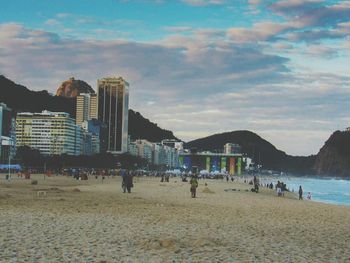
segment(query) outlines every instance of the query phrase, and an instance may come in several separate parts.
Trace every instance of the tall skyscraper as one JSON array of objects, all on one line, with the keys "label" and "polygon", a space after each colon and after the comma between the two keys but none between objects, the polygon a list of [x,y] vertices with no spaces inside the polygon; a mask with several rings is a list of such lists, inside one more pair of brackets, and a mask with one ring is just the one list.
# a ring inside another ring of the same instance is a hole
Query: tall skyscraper
[{"label": "tall skyscraper", "polygon": [[105,151],[113,153],[120,153],[127,152],[128,130],[128,120],[129,98],[129,83],[125,81],[122,77],[106,77],[98,80],[97,84],[98,88],[98,120],[104,124],[106,132],[101,141],[101,152]]},{"label": "tall skyscraper", "polygon": [[84,121],[87,121],[92,119],[96,119],[98,118],[97,113],[97,95],[95,94],[81,93],[81,94],[77,96],[76,111],[76,123],[77,125],[81,125]]}]

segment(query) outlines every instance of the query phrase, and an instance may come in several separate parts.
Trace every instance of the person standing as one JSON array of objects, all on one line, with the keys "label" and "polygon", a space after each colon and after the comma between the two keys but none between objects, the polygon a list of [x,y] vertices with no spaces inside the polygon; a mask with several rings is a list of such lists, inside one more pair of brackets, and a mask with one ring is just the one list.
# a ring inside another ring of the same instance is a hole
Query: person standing
[{"label": "person standing", "polygon": [[299,187],[299,192],[298,190],[299,196],[299,200],[303,200],[303,192],[301,184]]},{"label": "person standing", "polygon": [[308,200],[311,200],[312,196],[311,197],[311,192],[308,192],[307,197]]},{"label": "person standing", "polygon": [[191,197],[194,198],[196,197],[196,190],[198,186],[198,183],[196,175],[192,175],[190,182],[191,188],[190,187]]},{"label": "person standing", "polygon": [[253,179],[254,190],[257,194],[259,190],[259,180],[255,175],[253,178]]},{"label": "person standing", "polygon": [[133,176],[131,172],[129,171],[127,171],[124,177],[123,183],[124,187],[123,189],[125,194],[126,190],[129,192],[127,193],[131,193],[131,189],[133,186]]}]

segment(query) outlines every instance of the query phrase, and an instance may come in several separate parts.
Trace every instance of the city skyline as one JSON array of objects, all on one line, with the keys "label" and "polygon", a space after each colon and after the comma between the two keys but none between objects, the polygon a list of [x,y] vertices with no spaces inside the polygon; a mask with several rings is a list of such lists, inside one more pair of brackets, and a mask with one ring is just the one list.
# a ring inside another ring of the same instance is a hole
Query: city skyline
[{"label": "city skyline", "polygon": [[187,0],[177,1],[155,0],[122,0],[118,1],[49,1],[14,1],[4,4],[0,12],[0,73],[13,80],[34,90],[46,89],[53,93],[61,82],[72,76],[88,82],[97,92],[96,80],[106,76],[123,76],[131,85],[130,108],[140,112],[163,128],[173,131],[176,136],[185,141],[232,130],[252,130],[288,154],[299,155],[316,154],[333,131],[350,126],[350,118],[347,110],[350,99],[350,71],[349,67],[350,49],[350,5],[349,1],[325,0],[300,0],[278,1],[240,0],[236,1],[218,0]]}]

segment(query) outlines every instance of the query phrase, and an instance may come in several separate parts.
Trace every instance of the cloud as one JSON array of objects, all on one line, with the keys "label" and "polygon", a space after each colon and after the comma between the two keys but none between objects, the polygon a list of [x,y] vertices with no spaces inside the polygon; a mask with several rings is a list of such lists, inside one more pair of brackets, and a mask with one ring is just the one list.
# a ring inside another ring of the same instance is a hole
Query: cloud
[{"label": "cloud", "polygon": [[248,0],[248,3],[251,5],[259,5],[261,2],[261,0]]},{"label": "cloud", "polygon": [[[333,39],[341,39],[347,37],[350,32],[350,2],[341,2],[328,6],[324,0],[289,0],[287,1],[278,1],[268,6],[276,14],[284,18],[284,22],[266,21],[260,21],[255,23],[250,27],[232,27],[227,30],[227,35],[233,42],[240,43],[275,42],[281,40],[293,42],[316,42]],[[253,9],[253,13],[256,5],[260,1],[249,1]]]},{"label": "cloud", "polygon": [[194,29],[192,27],[186,26],[166,26],[162,28],[165,30],[170,32],[177,33],[190,32]]},{"label": "cloud", "polygon": [[44,24],[47,25],[52,26],[56,26],[61,24],[58,20],[54,19],[49,19],[45,21]]},{"label": "cloud", "polygon": [[338,24],[338,23],[350,21],[350,2],[346,1],[337,3],[333,5],[326,5],[324,0],[289,0],[287,1],[280,1],[275,3],[270,6],[271,9],[277,13],[287,18],[293,18],[297,20],[297,24],[301,27],[309,27],[313,26],[328,27],[332,27]]},{"label": "cloud", "polygon": [[282,13],[283,14],[287,13],[288,11],[294,13],[301,13],[305,12],[305,10],[309,9],[313,9],[326,1],[322,0],[283,0],[281,1],[277,1],[271,5],[271,8]]},{"label": "cloud", "polygon": [[241,43],[251,42],[268,41],[277,38],[279,34],[280,34],[286,30],[290,29],[290,25],[286,24],[287,23],[282,24],[273,22],[260,22],[254,24],[252,28],[232,28],[228,30],[227,34],[229,38],[236,42]]},{"label": "cloud", "polygon": [[190,5],[195,6],[200,6],[217,5],[221,5],[227,2],[225,1],[227,0],[182,0],[182,2],[183,2]]},{"label": "cloud", "polygon": [[[314,128],[329,135],[341,118],[347,118],[347,113],[343,109],[350,99],[350,77],[340,75],[310,72],[306,67],[302,74],[288,68],[291,62],[287,57],[264,53],[262,46],[255,44],[242,44],[227,38],[225,31],[210,29],[194,30],[192,36],[175,35],[153,43],[144,43],[121,40],[87,40],[63,38],[50,32],[30,29],[18,24],[0,24],[0,72],[17,82],[37,90],[46,89],[53,93],[61,82],[72,76],[86,81],[94,87],[98,78],[106,76],[121,75],[130,82],[130,106],[163,127],[172,130],[184,140],[194,139],[198,136],[240,129],[247,129],[262,133],[274,130],[276,135],[275,141],[286,147],[287,142],[282,143],[284,131],[290,130],[289,136],[301,136],[299,130],[311,135]],[[286,29],[267,23],[262,23],[252,27],[261,30],[261,39],[268,39]],[[315,46],[310,46],[308,52],[323,53]],[[309,149],[301,149],[304,154]]]}]

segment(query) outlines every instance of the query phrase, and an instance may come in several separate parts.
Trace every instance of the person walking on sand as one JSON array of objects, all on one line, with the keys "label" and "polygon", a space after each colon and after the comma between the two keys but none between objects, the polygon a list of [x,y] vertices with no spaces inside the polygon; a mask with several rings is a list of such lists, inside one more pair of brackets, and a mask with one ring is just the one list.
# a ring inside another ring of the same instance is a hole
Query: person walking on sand
[{"label": "person walking on sand", "polygon": [[196,197],[196,190],[198,186],[198,183],[196,175],[193,174],[190,181],[191,189],[190,187],[191,197],[194,198]]},{"label": "person walking on sand", "polygon": [[299,187],[299,192],[298,190],[299,196],[299,200],[303,200],[303,192],[301,184]]}]

